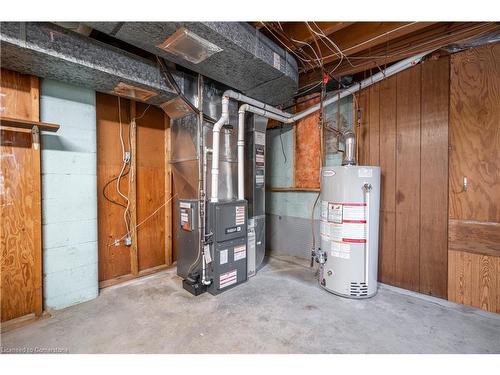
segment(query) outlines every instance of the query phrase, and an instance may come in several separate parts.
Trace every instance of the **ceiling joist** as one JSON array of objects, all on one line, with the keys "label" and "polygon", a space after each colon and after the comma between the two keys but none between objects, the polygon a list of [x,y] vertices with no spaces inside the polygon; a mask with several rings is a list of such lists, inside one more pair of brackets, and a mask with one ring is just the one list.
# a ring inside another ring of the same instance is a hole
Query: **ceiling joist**
[{"label": "ceiling joist", "polygon": [[[340,63],[332,74],[337,77],[358,73],[371,69],[378,69],[383,66],[416,54],[430,50],[438,49],[450,44],[465,40],[469,38],[500,30],[500,24],[492,22],[488,23],[454,22],[456,23],[438,23],[419,31],[415,31],[408,35],[404,35],[389,42],[376,45],[368,49],[361,50],[355,54],[351,54]],[[320,81],[322,73],[319,69],[315,69],[302,74],[299,79],[299,88]],[[333,70],[337,66],[338,61],[326,63],[324,67],[326,71]]]}]

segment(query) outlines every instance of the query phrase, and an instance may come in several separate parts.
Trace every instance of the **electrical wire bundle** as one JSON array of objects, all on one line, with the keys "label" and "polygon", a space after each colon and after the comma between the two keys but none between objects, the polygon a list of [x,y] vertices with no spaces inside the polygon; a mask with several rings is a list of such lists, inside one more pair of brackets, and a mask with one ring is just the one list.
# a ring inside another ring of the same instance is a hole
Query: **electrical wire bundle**
[{"label": "electrical wire bundle", "polygon": [[[131,245],[131,237],[132,230],[131,226],[130,201],[128,195],[123,193],[121,189],[121,180],[131,172],[131,159],[136,156],[131,153],[131,126],[135,126],[136,120],[142,118],[150,107],[149,104],[141,115],[141,116],[131,119],[128,129],[128,151],[125,144],[123,130],[123,126],[121,114],[121,99],[118,95],[118,107],[119,135],[120,143],[122,154],[122,165],[119,174],[107,182],[102,189],[102,193],[105,199],[111,203],[124,208],[123,218],[125,225],[127,234],[119,240],[115,240],[114,245],[118,245],[124,239],[126,245]],[[126,204],[108,197],[107,191],[108,187],[116,180],[116,191],[121,198],[125,200]],[[133,180],[129,175],[129,187],[128,191],[130,191],[130,186]]]}]

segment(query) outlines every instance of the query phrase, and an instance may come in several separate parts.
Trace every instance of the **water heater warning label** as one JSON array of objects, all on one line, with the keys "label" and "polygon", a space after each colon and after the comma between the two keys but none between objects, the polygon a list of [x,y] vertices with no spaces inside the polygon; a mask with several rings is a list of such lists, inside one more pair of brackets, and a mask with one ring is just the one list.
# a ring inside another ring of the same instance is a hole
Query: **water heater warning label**
[{"label": "water heater warning label", "polygon": [[321,235],[323,239],[331,240],[340,243],[366,243],[366,238],[367,214],[366,210],[368,206],[364,203],[335,203],[322,201],[322,220],[320,230]]},{"label": "water heater warning label", "polygon": [[343,204],[343,213],[342,222],[361,222],[366,223],[366,207],[367,207],[365,203],[350,203],[348,204]]},{"label": "water heater warning label", "polygon": [[321,204],[321,219],[326,220],[328,219],[328,208],[329,202],[327,201],[323,201],[322,199]]},{"label": "water heater warning label", "polygon": [[344,223],[342,226],[342,241],[352,243],[366,243],[366,235],[365,231],[366,225],[365,223]]},{"label": "water heater warning label", "polygon": [[331,256],[340,258],[345,259],[350,259],[351,251],[351,246],[348,244],[343,243],[335,242],[332,241],[331,246]]},{"label": "water heater warning label", "polygon": [[342,223],[343,217],[343,205],[341,204],[333,203],[329,203],[328,206],[328,221],[336,223]]}]

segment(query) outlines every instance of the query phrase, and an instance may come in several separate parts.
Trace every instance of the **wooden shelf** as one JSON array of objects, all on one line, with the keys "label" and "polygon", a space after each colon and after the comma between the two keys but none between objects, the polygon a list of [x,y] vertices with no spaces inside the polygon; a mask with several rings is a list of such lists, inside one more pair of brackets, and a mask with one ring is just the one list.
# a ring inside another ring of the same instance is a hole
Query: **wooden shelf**
[{"label": "wooden shelf", "polygon": [[2,128],[9,127],[7,128],[27,129],[31,129],[35,126],[37,126],[41,132],[42,131],[56,132],[59,130],[60,126],[56,124],[27,120],[17,119],[6,117],[0,117],[0,125]]},{"label": "wooden shelf", "polygon": [[486,222],[480,222],[450,219],[448,231],[449,240],[448,249],[455,251],[463,251],[476,254],[490,256],[500,257],[500,223]]}]

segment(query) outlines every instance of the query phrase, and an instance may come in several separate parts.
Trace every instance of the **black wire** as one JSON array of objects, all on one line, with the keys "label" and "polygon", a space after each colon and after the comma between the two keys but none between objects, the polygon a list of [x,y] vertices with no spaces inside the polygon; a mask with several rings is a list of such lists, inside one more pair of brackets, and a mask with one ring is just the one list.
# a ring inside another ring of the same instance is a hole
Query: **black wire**
[{"label": "black wire", "polygon": [[287,158],[285,152],[283,143],[282,134],[283,125],[281,123],[280,130],[280,139],[282,151],[284,159],[284,163],[286,164],[287,162]]},{"label": "black wire", "polygon": [[197,114],[202,114],[204,121],[208,122],[212,124],[216,123],[216,120],[202,112],[192,104],[188,98],[183,94],[180,88],[174,78],[168,67],[165,63],[164,60],[157,56],[158,64],[162,73],[163,77],[169,85],[173,87],[177,94],[185,103],[185,104],[189,106],[191,110]]},{"label": "black wire", "polygon": [[[117,180],[119,176],[115,176],[105,184],[102,190],[102,193],[105,199],[109,201],[110,203],[118,205],[126,209],[127,208],[126,205],[123,204],[117,201],[113,200],[106,195],[106,190],[107,188],[112,182]],[[124,177],[130,172],[130,166],[127,171],[121,176]]]}]

